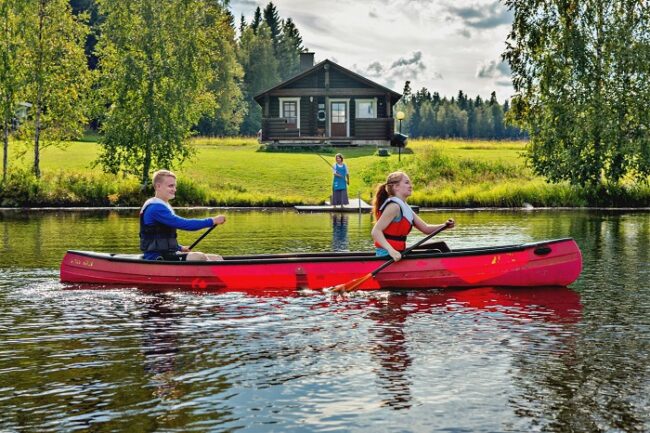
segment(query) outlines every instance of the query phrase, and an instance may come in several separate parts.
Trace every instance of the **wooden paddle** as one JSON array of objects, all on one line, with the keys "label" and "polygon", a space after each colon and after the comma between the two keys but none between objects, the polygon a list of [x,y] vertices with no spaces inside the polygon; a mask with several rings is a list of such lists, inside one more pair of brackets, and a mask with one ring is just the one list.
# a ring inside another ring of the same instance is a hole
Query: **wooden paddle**
[{"label": "wooden paddle", "polygon": [[212,226],[201,235],[195,242],[190,245],[188,249],[191,251],[194,247],[210,233],[213,229],[217,227],[217,224],[215,224]]},{"label": "wooden paddle", "polygon": [[[389,260],[370,273],[360,278],[352,280],[344,284],[340,284],[332,288],[331,291],[339,293],[353,291],[366,281],[375,276],[382,270],[396,261],[391,257]],[[412,251],[437,234],[449,227],[452,223],[448,220],[444,225],[428,235],[405,250],[401,253],[402,259],[408,255]]]}]

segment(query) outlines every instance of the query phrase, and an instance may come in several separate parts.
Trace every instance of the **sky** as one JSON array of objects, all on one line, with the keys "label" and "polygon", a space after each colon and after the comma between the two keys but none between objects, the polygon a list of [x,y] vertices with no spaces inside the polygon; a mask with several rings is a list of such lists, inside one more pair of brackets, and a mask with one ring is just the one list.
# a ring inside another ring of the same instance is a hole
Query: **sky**
[{"label": "sky", "polygon": [[[410,80],[413,92],[424,87],[445,97],[456,96],[461,89],[472,99],[478,95],[486,100],[494,90],[500,103],[513,96],[509,66],[500,60],[513,17],[500,0],[273,0],[281,19],[292,18],[301,34],[304,46],[314,53],[316,62],[328,59],[402,94],[405,80]],[[230,7],[238,23],[242,13],[249,24],[257,5],[263,10],[270,0],[230,0]]]}]

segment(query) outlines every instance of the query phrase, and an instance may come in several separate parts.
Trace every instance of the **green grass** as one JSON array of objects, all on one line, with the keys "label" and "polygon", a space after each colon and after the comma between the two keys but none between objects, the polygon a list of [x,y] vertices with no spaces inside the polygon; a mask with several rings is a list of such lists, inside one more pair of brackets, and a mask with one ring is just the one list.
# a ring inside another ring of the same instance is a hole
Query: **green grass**
[{"label": "green grass", "polygon": [[[412,177],[415,190],[410,203],[426,206],[476,206],[518,207],[528,203],[538,206],[576,206],[598,203],[635,205],[649,201],[650,188],[646,186],[618,190],[603,196],[586,194],[566,185],[549,185],[543,179],[533,175],[524,163],[525,142],[513,142],[442,140],[411,140],[399,159],[396,149],[390,149],[391,156],[379,157],[375,147],[266,150],[251,137],[217,138],[200,137],[192,140],[197,155],[175,171],[179,176],[179,192],[175,204],[263,206],[282,206],[298,204],[320,204],[330,198],[332,171],[319,155],[333,163],[336,151],[343,153],[351,173],[350,196],[370,201],[375,185],[383,181],[388,173],[402,169]],[[138,191],[137,180],[104,175],[99,167],[91,167],[100,150],[96,135],[88,135],[83,140],[69,142],[65,148],[47,147],[41,153],[42,180],[36,186],[15,176],[13,188],[23,191],[40,205],[123,205],[136,203],[149,192]],[[11,143],[10,168],[29,170],[32,155],[25,144]],[[30,205],[20,201],[18,192],[0,191],[0,199],[5,198],[5,205]],[[66,176],[74,178],[73,182],[65,181]]]}]

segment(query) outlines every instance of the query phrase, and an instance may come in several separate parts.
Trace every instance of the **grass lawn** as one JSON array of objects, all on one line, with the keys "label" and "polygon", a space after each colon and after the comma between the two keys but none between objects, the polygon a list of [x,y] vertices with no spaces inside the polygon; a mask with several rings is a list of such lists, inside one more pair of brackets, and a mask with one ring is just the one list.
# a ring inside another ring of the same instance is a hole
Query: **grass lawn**
[{"label": "grass lawn", "polygon": [[[332,175],[330,170],[319,154],[332,163],[336,152],[341,151],[351,172],[350,197],[356,197],[359,193],[368,200],[373,185],[366,185],[359,174],[379,161],[384,162],[393,167],[408,166],[411,159],[415,158],[427,147],[433,147],[452,159],[477,159],[505,164],[523,165],[524,142],[459,141],[455,140],[411,140],[398,161],[398,153],[393,148],[389,157],[377,157],[375,147],[356,147],[329,149],[318,151],[309,150],[263,151],[257,142],[250,138],[207,138],[203,137],[192,140],[197,151],[195,157],[176,170],[179,176],[188,177],[216,192],[227,190],[273,196],[278,195],[294,197],[303,202],[319,202],[329,199]],[[69,170],[101,173],[100,168],[91,168],[91,163],[99,153],[99,145],[91,141],[74,141],[64,150],[52,147],[44,149],[41,159],[43,171]]]},{"label": "grass lawn", "polygon": [[[519,207],[529,203],[535,206],[646,206],[650,191],[650,187],[634,185],[605,191],[589,192],[563,184],[549,184],[526,168],[524,153],[527,142],[412,139],[399,159],[396,149],[390,148],[391,156],[379,157],[374,146],[340,148],[265,150],[251,137],[215,138],[200,137],[191,141],[197,154],[180,167],[173,168],[181,178],[177,201],[192,205],[259,206],[286,206],[296,204],[320,204],[329,199],[331,192],[332,173],[330,168],[336,152],[342,152],[351,173],[350,197],[370,201],[375,185],[385,180],[387,174],[396,170],[405,170],[414,182],[414,193],[410,200],[411,204],[439,207]],[[141,201],[143,194],[136,179],[104,175],[99,167],[91,166],[101,151],[96,135],[89,135],[80,140],[67,143],[64,148],[48,147],[41,151],[41,181],[29,180],[20,173],[0,195],[2,206],[33,205],[132,205]],[[32,161],[31,149],[26,144],[11,142],[10,147],[10,168],[30,168]]]},{"label": "grass lawn", "polygon": [[[411,139],[399,158],[396,149],[390,149],[391,155],[387,157],[377,156],[375,147],[353,147],[298,150],[289,149],[285,150],[266,151],[252,138],[215,138],[199,137],[192,141],[197,155],[175,170],[181,179],[192,179],[196,184],[205,186],[212,194],[230,197],[248,197],[248,202],[264,202],[265,197],[275,200],[281,198],[293,203],[317,204],[329,199],[331,191],[332,173],[319,154],[332,164],[336,152],[342,152],[351,173],[350,198],[360,196],[368,202],[375,184],[384,179],[388,172],[402,168],[410,174],[416,171],[416,164],[435,154],[455,162],[470,161],[499,165],[504,177],[508,177],[509,167],[516,167],[519,173],[530,173],[524,166],[523,153],[526,143],[507,141],[425,140]],[[101,150],[93,134],[79,141],[68,142],[65,148],[47,147],[41,151],[41,167],[43,174],[69,173],[101,175],[101,168],[91,166]],[[488,181],[488,185],[466,185],[472,182],[458,173],[451,179],[443,179],[433,173],[429,176],[427,166],[417,168],[420,185],[415,184],[415,190],[421,193],[413,199],[434,194],[444,187],[446,194],[451,196],[463,190],[484,193],[495,181]],[[29,151],[19,160],[12,159],[12,165],[30,166],[32,157]],[[532,177],[528,175],[524,183],[530,181]],[[521,179],[514,180],[522,184]]]}]

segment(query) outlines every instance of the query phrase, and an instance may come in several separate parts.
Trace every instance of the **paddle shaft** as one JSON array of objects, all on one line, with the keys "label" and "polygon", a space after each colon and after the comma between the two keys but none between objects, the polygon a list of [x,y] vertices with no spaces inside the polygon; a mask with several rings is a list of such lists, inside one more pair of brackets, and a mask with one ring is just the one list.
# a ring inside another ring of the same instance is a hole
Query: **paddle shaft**
[{"label": "paddle shaft", "polygon": [[190,245],[188,249],[191,251],[195,246],[211,232],[217,225],[215,224],[212,226],[201,235],[195,242]]},{"label": "paddle shaft", "polygon": [[[428,240],[448,227],[446,222],[444,225],[428,235],[405,250],[401,253],[402,259],[413,250],[421,245]],[[379,272],[396,261],[391,257],[388,261],[383,264],[373,271],[370,275],[373,277]]]}]

